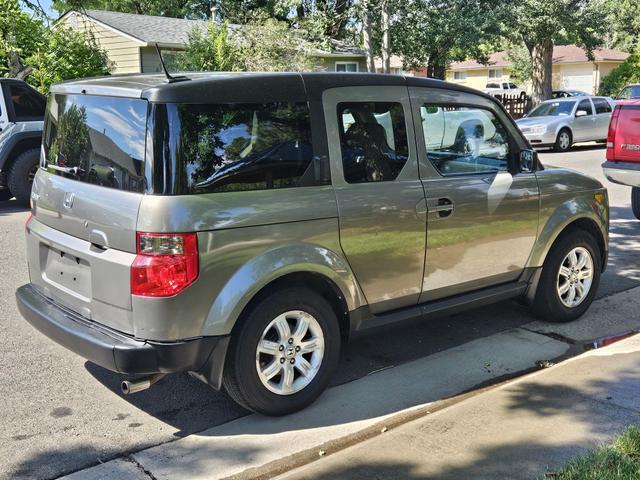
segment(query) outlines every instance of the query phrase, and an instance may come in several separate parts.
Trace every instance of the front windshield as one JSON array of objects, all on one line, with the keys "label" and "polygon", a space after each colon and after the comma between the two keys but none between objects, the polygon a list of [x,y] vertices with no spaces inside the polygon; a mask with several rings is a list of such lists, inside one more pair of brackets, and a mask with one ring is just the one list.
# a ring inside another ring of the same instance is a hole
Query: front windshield
[{"label": "front windshield", "polygon": [[547,103],[542,103],[531,112],[528,116],[531,117],[558,116],[569,116],[572,112],[576,102],[549,102]]}]

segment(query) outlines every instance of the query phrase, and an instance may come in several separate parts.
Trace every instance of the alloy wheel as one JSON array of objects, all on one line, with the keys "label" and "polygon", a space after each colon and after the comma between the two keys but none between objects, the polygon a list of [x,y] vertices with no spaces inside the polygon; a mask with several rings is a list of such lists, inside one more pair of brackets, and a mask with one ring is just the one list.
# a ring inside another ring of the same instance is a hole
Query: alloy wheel
[{"label": "alloy wheel", "polygon": [[311,314],[298,310],[286,312],[278,316],[269,323],[263,332],[256,350],[256,367],[258,375],[263,385],[272,392],[279,395],[290,395],[298,392],[310,384],[320,369],[324,353],[324,335],[319,323]]},{"label": "alloy wheel", "polygon": [[557,288],[557,292],[563,305],[568,308],[574,308],[581,304],[588,295],[591,288],[594,273],[593,268],[593,260],[589,251],[583,247],[576,247],[569,252],[563,261],[558,272]]}]

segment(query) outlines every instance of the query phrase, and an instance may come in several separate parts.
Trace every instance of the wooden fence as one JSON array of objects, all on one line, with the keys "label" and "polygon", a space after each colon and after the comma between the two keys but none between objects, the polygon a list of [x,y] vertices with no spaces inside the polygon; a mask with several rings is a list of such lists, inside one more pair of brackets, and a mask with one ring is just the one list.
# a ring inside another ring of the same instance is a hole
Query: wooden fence
[{"label": "wooden fence", "polygon": [[524,95],[517,96],[513,95],[495,95],[495,98],[501,102],[509,114],[515,119],[521,118],[531,110],[531,97]]}]

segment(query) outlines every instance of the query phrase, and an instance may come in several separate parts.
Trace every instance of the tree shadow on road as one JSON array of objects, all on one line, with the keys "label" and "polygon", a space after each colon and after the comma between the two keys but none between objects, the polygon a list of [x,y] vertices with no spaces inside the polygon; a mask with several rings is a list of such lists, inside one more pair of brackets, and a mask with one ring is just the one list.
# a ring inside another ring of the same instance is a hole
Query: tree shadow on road
[{"label": "tree shadow on road", "polygon": [[[636,356],[630,367],[617,372],[616,377],[592,381],[581,387],[567,386],[559,377],[557,383],[542,383],[534,379],[509,385],[505,389],[506,395],[482,401],[477,397],[398,428],[389,433],[313,463],[308,469],[287,476],[286,480],[316,478],[327,480],[395,479],[449,480],[472,479],[476,480],[548,478],[544,474],[558,472],[566,462],[612,438],[631,424],[640,422],[640,413],[629,395],[629,386],[637,385],[640,380],[640,363]],[[597,368],[598,357],[592,357],[590,368]],[[502,412],[496,424],[495,411]]]}]

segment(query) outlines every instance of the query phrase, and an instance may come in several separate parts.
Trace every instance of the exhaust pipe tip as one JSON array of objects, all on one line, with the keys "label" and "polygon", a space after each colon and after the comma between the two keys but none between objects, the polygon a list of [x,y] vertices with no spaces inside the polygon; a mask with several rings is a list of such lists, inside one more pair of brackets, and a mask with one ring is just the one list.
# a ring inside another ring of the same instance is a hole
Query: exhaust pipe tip
[{"label": "exhaust pipe tip", "polygon": [[146,377],[136,380],[126,380],[122,381],[120,387],[123,395],[127,395],[139,392],[148,389],[159,380],[164,377],[164,374],[158,374]]}]

